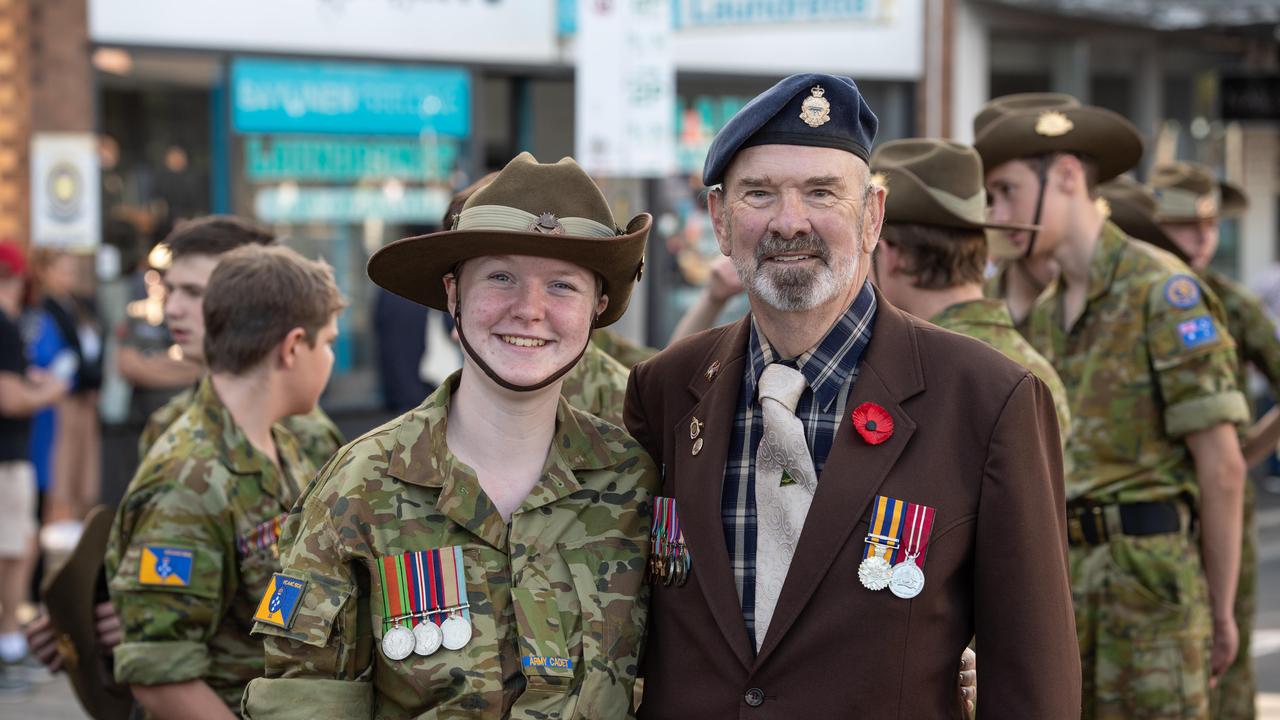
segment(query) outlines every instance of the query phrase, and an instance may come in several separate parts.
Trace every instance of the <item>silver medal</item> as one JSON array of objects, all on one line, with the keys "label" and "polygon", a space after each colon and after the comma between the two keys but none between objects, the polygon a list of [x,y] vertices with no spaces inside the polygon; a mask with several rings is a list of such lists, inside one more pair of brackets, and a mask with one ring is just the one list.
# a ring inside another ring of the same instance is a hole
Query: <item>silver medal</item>
[{"label": "silver medal", "polygon": [[450,615],[441,626],[443,646],[450,650],[457,650],[467,645],[472,637],[472,629],[470,623],[460,615],[455,613]]},{"label": "silver medal", "polygon": [[889,589],[896,596],[903,599],[910,599],[916,597],[923,589],[925,582],[925,575],[912,558],[896,564],[892,569],[891,578],[889,582]]},{"label": "silver medal", "polygon": [[425,619],[413,628],[413,634],[416,642],[413,651],[417,654],[423,656],[429,656],[438,650],[443,640],[443,634],[438,626],[432,620]]},{"label": "silver medal", "polygon": [[408,657],[414,650],[416,643],[414,633],[406,627],[398,625],[389,629],[383,636],[381,645],[384,654],[389,660],[399,661]]},{"label": "silver medal", "polygon": [[874,555],[864,559],[859,566],[858,575],[863,586],[874,591],[882,590],[890,584],[892,569],[888,561],[878,555]]}]

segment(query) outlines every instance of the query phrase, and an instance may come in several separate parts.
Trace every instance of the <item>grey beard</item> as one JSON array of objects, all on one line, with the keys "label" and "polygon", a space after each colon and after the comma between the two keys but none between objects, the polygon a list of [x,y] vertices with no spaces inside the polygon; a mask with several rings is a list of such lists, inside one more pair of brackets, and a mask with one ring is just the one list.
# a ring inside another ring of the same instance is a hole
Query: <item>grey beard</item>
[{"label": "grey beard", "polygon": [[[835,258],[834,265],[829,247],[818,235],[811,233],[788,240],[772,233],[761,238],[752,259],[735,254],[730,257],[750,294],[778,311],[795,312],[813,309],[831,300],[853,279],[856,268],[856,259],[852,256]],[[760,269],[766,255],[806,254],[815,255],[822,263],[816,270],[771,266],[766,270]]]}]

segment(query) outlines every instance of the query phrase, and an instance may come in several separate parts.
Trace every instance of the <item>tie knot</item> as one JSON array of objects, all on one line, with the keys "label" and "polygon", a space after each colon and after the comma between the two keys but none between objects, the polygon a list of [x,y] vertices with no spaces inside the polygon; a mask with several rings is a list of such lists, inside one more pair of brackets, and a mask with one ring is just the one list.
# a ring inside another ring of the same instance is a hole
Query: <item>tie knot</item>
[{"label": "tie knot", "polygon": [[774,363],[767,366],[761,376],[758,387],[758,391],[761,401],[768,397],[784,405],[790,412],[794,412],[802,393],[807,385],[805,377],[800,371],[779,363]]}]

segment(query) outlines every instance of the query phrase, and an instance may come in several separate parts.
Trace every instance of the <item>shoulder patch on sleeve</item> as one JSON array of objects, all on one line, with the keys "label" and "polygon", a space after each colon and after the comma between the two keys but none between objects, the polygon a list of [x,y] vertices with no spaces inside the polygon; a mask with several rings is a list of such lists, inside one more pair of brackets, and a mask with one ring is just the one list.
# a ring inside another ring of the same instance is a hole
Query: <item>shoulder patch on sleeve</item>
[{"label": "shoulder patch on sleeve", "polygon": [[1218,336],[1216,326],[1209,315],[1200,315],[1178,324],[1178,332],[1184,347],[1190,349],[1215,341]]},{"label": "shoulder patch on sleeve", "polygon": [[178,547],[148,545],[142,547],[138,580],[141,585],[184,588],[190,585],[194,566],[194,550]]},{"label": "shoulder patch on sleeve", "polygon": [[307,582],[277,572],[271,579],[254,616],[255,620],[286,629],[291,626],[304,593]]},{"label": "shoulder patch on sleeve", "polygon": [[1201,294],[1198,282],[1190,276],[1185,274],[1178,274],[1168,279],[1164,287],[1164,296],[1167,302],[1175,308],[1186,309],[1193,307],[1201,300]]}]

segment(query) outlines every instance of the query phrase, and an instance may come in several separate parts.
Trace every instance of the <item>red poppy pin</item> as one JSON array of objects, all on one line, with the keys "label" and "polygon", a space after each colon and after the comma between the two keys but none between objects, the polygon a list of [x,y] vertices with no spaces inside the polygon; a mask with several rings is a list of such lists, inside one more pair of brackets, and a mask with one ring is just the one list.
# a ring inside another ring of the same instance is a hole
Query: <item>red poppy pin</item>
[{"label": "red poppy pin", "polygon": [[852,413],[852,421],[857,432],[868,444],[877,445],[886,441],[892,436],[894,427],[892,416],[884,408],[877,404],[869,402],[865,402],[857,407]]}]

